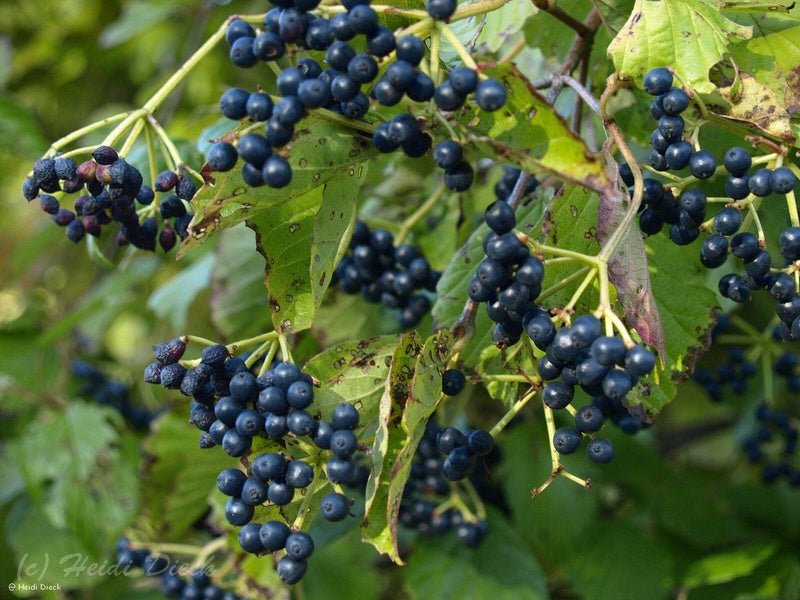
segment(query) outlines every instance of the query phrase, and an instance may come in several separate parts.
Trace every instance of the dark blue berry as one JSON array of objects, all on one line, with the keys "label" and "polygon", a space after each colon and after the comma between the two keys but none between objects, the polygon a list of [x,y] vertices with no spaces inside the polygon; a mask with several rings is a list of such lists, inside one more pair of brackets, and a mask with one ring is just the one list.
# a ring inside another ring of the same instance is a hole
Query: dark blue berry
[{"label": "dark blue berry", "polygon": [[493,79],[486,79],[478,84],[475,91],[475,100],[479,107],[486,111],[495,111],[501,108],[505,103],[507,98],[507,94],[505,89],[501,83]]},{"label": "dark blue berry", "polygon": [[602,438],[597,438],[589,443],[587,447],[587,457],[593,462],[603,464],[610,462],[613,458],[613,447],[610,441]]},{"label": "dark blue berry", "polygon": [[559,454],[571,454],[575,452],[579,446],[582,438],[581,433],[575,427],[562,427],[555,431],[552,442],[553,446]]},{"label": "dark blue berry", "polygon": [[426,0],[426,9],[428,13],[433,19],[446,21],[453,15],[457,7],[457,0]]},{"label": "dark blue berry", "polygon": [[730,174],[736,176],[741,176],[745,174],[752,164],[752,160],[750,154],[744,149],[740,147],[732,147],[723,155],[723,164]]},{"label": "dark blue berry", "polygon": [[645,92],[654,96],[659,96],[668,92],[672,86],[673,80],[673,74],[666,68],[661,67],[650,70],[644,77],[643,84]]},{"label": "dark blue berry", "polygon": [[231,88],[222,95],[220,101],[220,109],[223,115],[228,118],[234,120],[239,120],[247,116],[247,102],[251,94],[242,88]]},{"label": "dark blue berry", "polygon": [[349,514],[350,504],[349,500],[344,495],[334,492],[328,494],[322,498],[320,505],[321,512],[324,518],[329,521],[341,521]]}]

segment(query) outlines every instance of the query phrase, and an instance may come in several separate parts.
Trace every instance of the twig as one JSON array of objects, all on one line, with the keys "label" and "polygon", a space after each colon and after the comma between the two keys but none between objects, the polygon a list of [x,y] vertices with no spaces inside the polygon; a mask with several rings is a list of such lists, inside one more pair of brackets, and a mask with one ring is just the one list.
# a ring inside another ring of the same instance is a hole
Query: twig
[{"label": "twig", "polygon": [[594,31],[567,13],[561,8],[547,0],[532,0],[533,4],[540,10],[549,14],[563,23],[575,31],[579,36],[584,38],[593,35]]}]

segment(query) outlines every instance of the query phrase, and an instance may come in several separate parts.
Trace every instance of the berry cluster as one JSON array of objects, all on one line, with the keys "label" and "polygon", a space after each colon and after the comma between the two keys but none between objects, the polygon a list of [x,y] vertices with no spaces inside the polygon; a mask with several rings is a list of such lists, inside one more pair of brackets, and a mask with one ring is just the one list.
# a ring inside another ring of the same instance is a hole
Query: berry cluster
[{"label": "berry cluster", "polygon": [[[331,452],[324,468],[327,480],[334,484],[352,485],[359,473],[353,456],[358,452],[358,439],[354,430],[359,426],[359,412],[351,404],[343,403],[334,408],[330,421],[316,419],[309,411],[314,399],[314,381],[291,362],[278,362],[258,377],[252,374],[242,358],[231,356],[225,345],[208,345],[202,352],[199,364],[187,370],[179,361],[185,351],[186,343],[179,338],[154,347],[155,361],[145,368],[145,381],[176,389],[193,398],[190,409],[190,421],[201,431],[200,444],[203,449],[219,445],[230,456],[243,457],[251,450],[254,438],[268,438],[288,449],[298,446],[297,440],[307,436],[319,450]],[[256,507],[267,504],[281,507],[290,504],[299,490],[306,494],[315,477],[315,470],[309,462],[288,453],[263,452],[242,463],[247,469],[229,468],[222,471],[217,480],[217,489],[230,497],[225,508],[225,517],[231,525],[238,526],[240,547],[247,552],[259,554],[287,551],[277,565],[278,575],[287,584],[297,583],[306,572],[308,558],[314,550],[313,542],[307,533],[292,530],[283,522],[252,523]],[[332,491],[321,499],[320,510],[326,521],[340,521],[350,515],[351,500],[342,494]]]},{"label": "berry cluster", "polygon": [[207,570],[200,568],[193,570],[187,579],[182,577],[176,564],[170,562],[169,558],[163,554],[151,553],[147,548],[133,548],[127,538],[121,538],[117,543],[117,565],[125,569],[136,568],[142,569],[144,574],[149,577],[161,577],[160,583],[161,593],[167,598],[194,599],[239,600],[239,596],[231,591],[226,591],[211,582],[211,578]]},{"label": "berry cluster", "polygon": [[348,252],[336,268],[334,280],[342,291],[348,294],[361,294],[367,302],[383,304],[387,308],[399,310],[398,320],[401,328],[409,328],[417,325],[430,309],[431,301],[424,291],[434,293],[441,273],[432,269],[428,261],[415,246],[408,244],[394,245],[393,235],[385,229],[370,230],[364,222],[356,221]]},{"label": "berry cluster", "polygon": [[[144,185],[141,173],[109,146],[99,146],[92,153],[92,159],[78,165],[71,157],[42,158],[35,162],[32,175],[23,183],[23,195],[29,201],[38,198],[43,211],[51,215],[56,224],[65,228],[68,239],[76,243],[83,239],[86,234],[99,237],[104,226],[116,220],[121,226],[116,238],[119,246],[129,244],[141,249],[155,251],[157,241],[166,253],[175,246],[178,237],[185,239],[192,216],[187,208],[196,191],[196,185],[188,175],[167,171],[158,174],[153,186]],[[55,195],[71,195],[86,191],[75,199],[72,209],[64,207]],[[152,205],[155,200],[161,219],[161,231]],[[157,199],[157,193],[173,192],[164,198]]]},{"label": "berry cluster", "polygon": [[794,352],[788,351],[782,354],[775,362],[774,367],[775,372],[780,378],[785,380],[785,385],[789,392],[794,393],[800,393],[800,373],[798,373],[798,366],[800,366],[800,355]]},{"label": "berry cluster", "polygon": [[697,368],[694,373],[694,379],[703,386],[710,399],[715,402],[721,402],[728,387],[735,395],[741,395],[745,393],[748,380],[755,376],[758,370],[755,364],[746,359],[744,349],[740,347],[730,347],[727,353],[727,360],[719,362],[715,369]]},{"label": "berry cluster", "polygon": [[693,176],[699,179],[706,179],[714,175],[717,167],[717,161],[711,153],[704,150],[694,151],[692,144],[682,139],[685,127],[685,120],[680,116],[689,106],[690,100],[688,94],[680,88],[673,87],[673,75],[667,68],[656,68],[646,74],[644,80],[644,90],[655,97],[650,106],[651,116],[658,121],[658,126],[653,132],[650,139],[652,150],[650,163],[656,171],[680,170],[688,167]]},{"label": "berry cluster", "polygon": [[130,424],[134,429],[145,431],[149,429],[151,423],[157,415],[142,407],[133,405],[130,396],[130,391],[127,385],[108,376],[103,372],[89,363],[76,360],[71,364],[71,371],[82,383],[81,394],[96,401],[100,405],[109,406],[118,411]]},{"label": "berry cluster", "polygon": [[594,436],[602,427],[606,417],[611,417],[624,430],[635,432],[642,426],[623,414],[625,397],[640,378],[649,374],[655,366],[655,356],[646,348],[637,344],[627,347],[619,337],[602,335],[602,323],[592,315],[582,315],[573,320],[572,324],[556,331],[550,319],[540,317],[527,328],[535,345],[546,352],[537,365],[540,377],[547,382],[542,392],[543,403],[550,408],[556,410],[566,408],[573,401],[576,384],[595,399],[593,404],[580,408],[575,415],[575,426],[562,428],[554,434],[553,445],[560,454],[571,454],[577,450],[584,434],[593,436],[587,447],[587,455],[592,462],[607,463],[613,458],[613,447],[608,440]]},{"label": "berry cluster", "polygon": [[520,242],[513,231],[516,223],[513,207],[503,200],[497,200],[486,209],[485,221],[491,230],[484,240],[483,245],[485,256],[468,285],[468,295],[473,301],[485,303],[490,319],[495,322],[492,339],[502,347],[512,346],[518,342],[526,326],[540,314],[546,314],[534,303],[540,292],[544,274],[544,266],[538,258],[531,256],[528,247]]},{"label": "berry cluster", "polygon": [[[231,22],[226,32],[231,61],[238,67],[254,67],[260,61],[274,61],[286,55],[288,44],[303,49],[325,52],[326,69],[312,58],[302,58],[293,66],[283,69],[277,79],[278,101],[260,91],[252,93],[237,87],[226,91],[219,102],[223,115],[234,120],[245,119],[265,123],[264,134],[251,132],[239,139],[237,148],[227,141],[218,141],[208,150],[207,161],[213,171],[233,170],[239,156],[244,160],[242,176],[247,185],[280,188],[291,183],[292,171],[285,157],[274,151],[290,143],[297,124],[310,110],[324,108],[354,119],[363,119],[370,107],[370,98],[383,106],[395,106],[406,96],[414,102],[434,101],[439,110],[452,111],[464,105],[469,95],[474,93],[475,103],[484,110],[495,111],[506,103],[506,91],[500,83],[490,78],[481,81],[477,72],[467,67],[455,68],[449,78],[438,86],[418,67],[426,52],[423,40],[411,35],[397,39],[392,31],[379,23],[378,15],[367,2],[350,0],[343,2],[347,12],[337,14],[329,19],[312,15],[319,1],[289,2],[281,0],[264,18],[262,32],[240,18]],[[374,146],[384,154],[401,149],[410,157],[421,157],[431,149],[432,139],[413,115],[403,113],[377,127],[373,137]],[[461,157],[461,146],[453,142],[459,156],[447,161],[445,182],[452,190],[466,190],[472,182],[472,167]],[[428,3],[429,13],[437,19],[448,19],[457,6],[453,0],[434,0]],[[358,52],[351,41],[358,47],[357,36],[363,36],[367,52]],[[367,93],[361,89],[371,85]]]},{"label": "berry cluster", "polygon": [[[775,272],[763,239],[749,232],[739,232],[743,222],[743,202],[773,194],[789,194],[797,186],[798,180],[792,170],[783,166],[774,169],[760,168],[749,174],[754,162],[749,152],[739,147],[732,147],[723,155],[723,165],[728,174],[724,186],[725,194],[732,201],[716,213],[710,223],[714,232],[703,240],[700,254],[701,262],[708,268],[721,267],[731,254],[742,261],[744,274],[728,273],[719,280],[719,291],[725,297],[739,303],[749,301],[753,290],[766,289],[777,301],[776,311],[782,322],[777,333],[782,340],[800,339],[800,299],[791,276],[786,270]],[[651,139],[653,147],[652,166],[657,170],[678,170],[688,166],[693,177],[699,180],[711,178],[718,171],[716,158],[707,151],[694,152],[691,143],[682,140],[685,124],[680,114],[688,107],[689,97],[684,91],[672,87],[672,74],[666,68],[656,68],[644,76],[645,91],[657,97],[651,103],[651,115],[660,122]],[[649,236],[658,233],[665,223],[670,224],[669,237],[675,244],[686,245],[696,240],[705,224],[707,201],[706,193],[699,189],[684,189],[678,199],[656,179],[645,178],[640,228]],[[781,232],[779,240],[779,251],[789,266],[800,258],[800,227],[792,226]],[[633,176],[626,164],[619,170],[624,183],[630,187],[633,183]]]},{"label": "berry cluster", "polygon": [[[457,436],[465,437],[463,433],[453,428],[439,429],[432,418],[427,424],[423,438],[418,446],[403,496],[399,516],[400,524],[421,534],[430,536],[443,534],[450,530],[455,529],[458,540],[469,547],[478,547],[488,532],[488,526],[485,520],[467,520],[460,510],[453,508],[437,511],[437,506],[447,500],[451,486],[446,477],[445,466],[450,459],[442,459],[442,443],[447,449]],[[467,464],[474,459],[467,458]]]},{"label": "berry cluster", "polygon": [[800,487],[800,469],[792,463],[797,448],[798,434],[798,429],[790,414],[772,409],[765,404],[761,404],[756,407],[755,414],[758,425],[757,429],[743,442],[743,448],[748,459],[752,463],[761,465],[761,478],[766,483],[773,483],[783,476],[791,487]]}]

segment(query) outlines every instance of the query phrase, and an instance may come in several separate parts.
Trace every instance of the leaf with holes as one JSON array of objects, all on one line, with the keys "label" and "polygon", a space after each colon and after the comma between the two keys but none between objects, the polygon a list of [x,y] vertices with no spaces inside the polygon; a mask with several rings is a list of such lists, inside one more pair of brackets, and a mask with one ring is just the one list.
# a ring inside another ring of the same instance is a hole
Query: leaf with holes
[{"label": "leaf with holes", "polygon": [[335,267],[347,250],[356,218],[356,199],[367,172],[367,168],[357,168],[353,175],[343,172],[338,174],[325,185],[323,191],[322,203],[313,224],[310,270],[310,279],[314,302],[317,307],[321,304],[324,295],[330,284]]},{"label": "leaf with holes", "polygon": [[[374,157],[377,153],[367,135],[333,122],[321,116],[321,112],[313,112],[298,124],[294,138],[286,148],[292,171],[292,181],[286,188],[276,189],[265,186],[251,188],[244,184],[241,175],[241,160],[233,170],[221,173],[205,173],[214,178],[199,190],[192,201],[195,213],[190,226],[190,235],[182,244],[178,257],[219,228],[227,228],[245,220],[251,219],[273,206],[304,195],[342,173],[355,174],[358,166]],[[232,138],[245,127],[240,125],[240,129],[227,137]]]},{"label": "leaf with holes", "polygon": [[361,423],[368,423],[377,417],[381,398],[389,372],[395,350],[402,339],[402,335],[388,335],[368,339],[343,342],[330,347],[307,362],[303,369],[321,382],[321,387],[315,391],[314,409],[319,410],[321,418],[329,418],[334,408],[342,402],[348,402],[356,406],[361,416]]},{"label": "leaf with holes", "polygon": [[397,564],[402,564],[397,543],[397,523],[405,482],[393,477],[393,466],[408,437],[400,425],[401,414],[410,396],[412,380],[417,358],[422,349],[418,334],[411,332],[402,337],[393,355],[391,368],[385,383],[384,391],[380,401],[377,428],[372,449],[372,467],[366,490],[366,504],[364,520],[361,526],[362,539],[371,544],[380,552],[386,554]]},{"label": "leaf with holes", "polygon": [[709,70],[725,56],[730,44],[750,38],[753,28],[740,25],[726,18],[714,3],[703,0],[663,0],[656,2],[649,0],[637,0],[629,19],[608,47],[608,54],[620,75],[632,78],[640,85],[645,73],[656,67],[671,66],[696,91],[705,94],[713,93],[717,88],[709,79]]},{"label": "leaf with holes", "polygon": [[483,68],[481,72],[502,82],[507,90],[508,98],[504,107],[494,112],[488,112],[477,109],[467,109],[458,117],[464,132],[476,146],[488,155],[494,155],[529,172],[547,171],[569,181],[601,191],[610,185],[600,162],[592,154],[581,138],[574,133],[552,105],[548,104],[532,87],[527,79],[513,65],[504,64]]}]

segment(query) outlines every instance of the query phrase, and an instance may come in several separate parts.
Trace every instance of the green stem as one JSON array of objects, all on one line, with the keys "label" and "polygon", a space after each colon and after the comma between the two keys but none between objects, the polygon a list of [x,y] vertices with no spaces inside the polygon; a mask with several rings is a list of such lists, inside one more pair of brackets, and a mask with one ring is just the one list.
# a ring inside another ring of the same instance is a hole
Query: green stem
[{"label": "green stem", "polygon": [[312,497],[323,487],[329,482],[319,476],[306,490],[301,504],[296,517],[291,526],[292,530],[301,530],[306,517],[309,513],[309,508]]},{"label": "green stem", "polygon": [[[538,302],[548,297],[569,286],[577,280],[585,276],[592,267],[584,266],[577,271],[542,291],[537,298]],[[570,258],[569,260],[575,260]]]},{"label": "green stem", "polygon": [[437,20],[437,29],[450,43],[465,65],[476,71],[478,70],[478,66],[467,49],[465,47],[449,26]]},{"label": "green stem", "polygon": [[554,417],[552,409],[543,404],[548,437],[548,444],[550,453],[552,469],[555,472],[559,471],[561,467],[560,460],[560,456],[553,443],[553,440],[556,430]]},{"label": "green stem", "polygon": [[144,128],[144,121],[139,120],[134,123],[126,140],[120,148],[118,152],[120,156],[126,156],[130,151]]},{"label": "green stem", "polygon": [[[148,125],[145,129],[145,140],[147,149],[149,170],[150,170],[150,175],[151,181],[155,182],[158,174],[155,141],[153,137],[153,133],[151,127]],[[160,202],[153,201],[149,208],[153,213],[157,210],[157,206]]]},{"label": "green stem", "polygon": [[498,9],[505,5],[510,0],[483,0],[470,4],[461,6],[451,17],[449,21],[454,22],[465,19],[470,17],[482,15]]},{"label": "green stem", "polygon": [[795,195],[793,190],[792,190],[785,194],[785,196],[788,210],[790,218],[791,224],[796,227],[800,226],[800,218],[798,215],[798,210]]},{"label": "green stem", "polygon": [[271,367],[274,358],[279,348],[279,344],[273,343],[270,348],[259,370],[259,377],[265,374]]},{"label": "green stem", "polygon": [[208,346],[216,345],[218,343],[211,340],[203,337],[192,335],[185,335],[180,338],[183,342],[187,344],[191,342],[200,344]]},{"label": "green stem", "polygon": [[186,544],[161,543],[143,542],[137,542],[131,541],[131,545],[135,548],[140,547],[146,548],[155,554],[157,553],[161,553],[165,554],[170,553],[193,556],[202,552],[204,547]]},{"label": "green stem", "polygon": [[538,390],[534,390],[527,393],[514,404],[506,413],[492,428],[489,433],[495,438],[508,424],[528,403],[538,392]]},{"label": "green stem", "polygon": [[[587,288],[594,280],[598,274],[598,268],[591,268],[577,289],[568,303],[564,308],[565,312],[573,309]],[[601,280],[601,289],[602,287],[602,278]],[[602,301],[602,292],[601,294],[601,303]]]},{"label": "green stem", "polygon": [[517,232],[517,236],[521,242],[526,243],[531,249],[544,254],[550,254],[556,256],[567,257],[595,268],[598,266],[598,258],[566,249],[558,248],[537,242],[531,238],[524,234]]},{"label": "green stem", "polygon": [[462,487],[466,492],[474,509],[477,514],[478,519],[482,520],[486,520],[486,512],[484,504],[474,487],[472,483],[469,479],[465,479],[460,482]]},{"label": "green stem", "polygon": [[528,379],[524,375],[504,374],[495,374],[491,375],[480,375],[480,381],[516,382],[523,383],[527,383]]},{"label": "green stem", "polygon": [[365,122],[347,118],[339,114],[326,109],[315,109],[313,112],[324,119],[351,129],[354,129],[371,135],[374,134],[376,127]]},{"label": "green stem", "polygon": [[263,355],[269,351],[274,347],[277,348],[277,341],[271,340],[263,343],[246,358],[245,363],[248,369],[252,367]]},{"label": "green stem", "polygon": [[274,331],[269,331],[252,337],[237,341],[227,345],[228,350],[232,354],[236,353],[240,348],[261,343],[265,341],[277,339],[280,335]]},{"label": "green stem", "polygon": [[440,60],[439,58],[441,46],[441,30],[437,28],[431,34],[430,66],[430,76],[434,83],[435,84],[439,85],[440,69]]},{"label": "green stem", "polygon": [[440,184],[423,204],[418,207],[401,225],[399,230],[395,238],[395,245],[400,245],[405,239],[415,225],[429,213],[432,208],[436,205],[444,194],[446,189],[445,184]]},{"label": "green stem", "polygon": [[114,146],[122,136],[136,121],[145,117],[148,113],[147,109],[141,108],[128,113],[126,118],[115,127],[103,140],[100,145]]},{"label": "green stem", "polygon": [[163,128],[152,115],[148,115],[147,117],[149,125],[152,127],[168,154],[171,169],[177,171],[178,167],[182,165],[183,161],[177,148],[169,136]]},{"label": "green stem", "polygon": [[293,362],[293,360],[286,336],[282,334],[278,336],[278,340],[280,345],[281,353],[282,357],[285,362]]},{"label": "green stem", "polygon": [[90,146],[86,146],[74,149],[67,152],[62,153],[60,157],[64,158],[90,154],[95,150],[97,146],[94,145]]},{"label": "green stem", "polygon": [[55,154],[56,151],[64,147],[86,135],[103,127],[123,120],[129,116],[131,112],[123,112],[105,118],[78,129],[55,141],[51,146],[46,156]]},{"label": "green stem", "polygon": [[191,569],[198,568],[204,565],[208,558],[217,552],[226,549],[228,541],[226,536],[222,536],[211,541],[204,546],[202,548],[193,562]]},{"label": "green stem", "polygon": [[[224,38],[229,24],[227,19],[187,60],[141,108],[148,114],[154,113],[164,100],[182,81],[201,60],[214,49],[217,44]],[[259,22],[263,19],[263,15],[259,15],[257,19]],[[248,20],[247,16],[241,18]],[[256,18],[251,15],[250,19]]]}]

